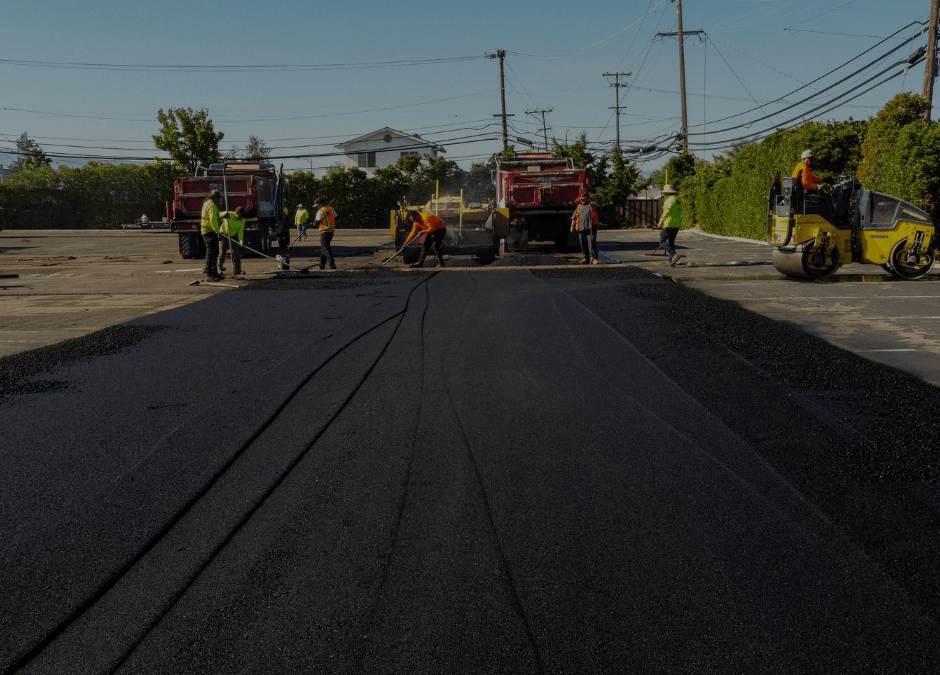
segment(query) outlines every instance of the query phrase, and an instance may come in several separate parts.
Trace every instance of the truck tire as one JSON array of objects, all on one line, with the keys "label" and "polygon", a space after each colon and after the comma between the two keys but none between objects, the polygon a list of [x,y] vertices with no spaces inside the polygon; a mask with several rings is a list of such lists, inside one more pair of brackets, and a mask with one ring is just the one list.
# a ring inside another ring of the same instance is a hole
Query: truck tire
[{"label": "truck tire", "polygon": [[205,245],[202,237],[194,233],[179,233],[179,248],[181,256],[185,259],[200,259],[205,258]]}]

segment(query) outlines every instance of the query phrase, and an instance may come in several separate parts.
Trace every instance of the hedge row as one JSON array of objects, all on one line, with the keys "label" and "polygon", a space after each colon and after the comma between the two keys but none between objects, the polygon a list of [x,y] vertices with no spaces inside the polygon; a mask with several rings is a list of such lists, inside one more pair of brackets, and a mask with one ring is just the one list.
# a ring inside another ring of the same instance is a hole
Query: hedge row
[{"label": "hedge row", "polygon": [[805,124],[795,129],[776,132],[759,143],[749,144],[710,161],[695,161],[694,173],[683,178],[678,188],[683,206],[683,227],[691,227],[696,224],[706,232],[759,239],[764,237],[768,193],[775,172],[788,176],[806,148],[815,152],[814,174],[834,178],[848,174],[856,175],[861,187],[897,196],[931,212],[936,222],[940,222],[938,191],[940,187],[940,124],[920,121],[920,114],[929,107],[924,98],[910,94],[899,94],[876,117],[869,120]]},{"label": "hedge row", "polygon": [[81,168],[60,167],[57,171],[47,166],[18,173],[0,185],[0,205],[5,209],[4,226],[11,229],[91,229],[114,228],[147,214],[153,220],[160,220],[166,213],[166,202],[172,200],[175,172],[169,162],[141,166],[128,164],[103,165],[92,162]]}]

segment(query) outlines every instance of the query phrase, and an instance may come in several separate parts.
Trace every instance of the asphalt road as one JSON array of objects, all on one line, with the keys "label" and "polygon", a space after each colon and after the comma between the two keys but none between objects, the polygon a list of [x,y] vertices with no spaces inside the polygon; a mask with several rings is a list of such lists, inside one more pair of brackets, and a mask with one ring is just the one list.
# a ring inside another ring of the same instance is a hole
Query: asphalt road
[{"label": "asphalt road", "polygon": [[936,389],[920,379],[840,349],[806,333],[632,266],[359,273],[260,283],[143,318],[7,363],[6,376],[23,380],[0,405],[3,434],[0,572],[0,669],[30,673],[517,672],[932,672],[940,654],[940,498],[933,440],[940,434]]}]

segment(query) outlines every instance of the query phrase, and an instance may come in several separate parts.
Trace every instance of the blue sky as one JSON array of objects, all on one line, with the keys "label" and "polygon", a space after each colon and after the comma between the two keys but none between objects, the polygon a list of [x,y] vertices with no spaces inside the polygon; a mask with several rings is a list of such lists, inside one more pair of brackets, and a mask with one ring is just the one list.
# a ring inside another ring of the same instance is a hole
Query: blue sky
[{"label": "blue sky", "polygon": [[[421,135],[447,147],[447,156],[465,167],[501,148],[496,114],[500,111],[498,61],[481,58],[421,65],[321,70],[268,70],[261,72],[175,72],[16,65],[9,61],[190,66],[249,66],[347,64],[478,57],[501,48],[507,50],[507,109],[514,114],[510,136],[539,140],[541,121],[524,111],[548,108],[549,136],[572,139],[585,130],[591,143],[614,141],[614,92],[603,72],[633,72],[622,100],[621,134],[623,147],[676,132],[680,122],[677,40],[654,38],[656,32],[676,30],[676,5],[669,0],[602,0],[584,3],[544,0],[540,3],[482,0],[466,3],[346,1],[329,3],[165,0],[157,3],[20,1],[0,0],[5,29],[0,49],[0,150],[25,130],[49,152],[127,157],[159,156],[151,140],[159,107],[205,107],[225,137],[222,148],[243,144],[252,133],[264,139],[277,155],[311,156],[284,160],[285,169],[313,168],[320,172],[340,158],[312,156],[333,152],[335,144],[386,126]],[[720,125],[715,120],[763,106],[768,114],[784,104],[767,104],[845,62],[912,21],[927,21],[928,0],[683,0],[684,29],[704,29],[710,40],[686,39],[689,124],[694,132],[750,120],[764,113],[752,112]],[[922,91],[923,65],[827,115],[826,119],[866,118],[899,90]],[[904,57],[927,40],[925,35],[900,49],[885,65]],[[704,138],[715,141],[766,128],[775,118],[746,130]],[[793,101],[834,83],[836,75],[786,100]],[[646,172],[664,163],[666,157],[641,164]],[[907,38],[918,31],[911,27],[898,35]],[[0,153],[0,164],[9,164],[12,156]],[[710,157],[721,146],[696,153]]]}]

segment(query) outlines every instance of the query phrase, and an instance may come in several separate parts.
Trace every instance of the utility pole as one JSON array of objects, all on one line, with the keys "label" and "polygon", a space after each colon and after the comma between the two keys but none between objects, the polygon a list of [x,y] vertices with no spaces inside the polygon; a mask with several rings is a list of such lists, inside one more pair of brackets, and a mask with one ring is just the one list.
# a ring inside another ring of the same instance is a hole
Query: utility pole
[{"label": "utility pole", "polygon": [[609,85],[615,88],[616,96],[616,105],[613,107],[609,107],[609,109],[614,109],[616,114],[616,148],[619,155],[620,152],[620,126],[619,122],[620,114],[620,110],[626,106],[620,106],[620,100],[619,89],[628,85],[620,83],[620,77],[629,77],[633,73],[614,72],[616,73],[604,73],[602,77],[615,77],[615,82]]},{"label": "utility pole", "polygon": [[688,130],[685,77],[684,56],[684,47],[681,0],[676,0],[678,17],[678,31],[679,53],[681,103],[681,109],[682,125],[680,139],[684,153],[688,151]]},{"label": "utility pole", "polygon": [[678,37],[679,47],[680,84],[681,102],[681,114],[682,124],[679,139],[683,152],[688,152],[688,125],[686,95],[684,54],[684,38],[693,35],[699,36],[701,40],[704,34],[704,30],[683,31],[682,18],[682,9],[681,0],[671,0],[677,3],[678,21],[677,32],[656,33],[656,37],[667,37],[674,36]]},{"label": "utility pole", "polygon": [[502,108],[502,113],[492,115],[495,117],[502,117],[502,128],[503,150],[508,150],[508,142],[507,117],[515,115],[505,113],[506,109],[504,75],[504,66],[505,50],[498,50],[492,54],[486,54],[487,58],[498,58],[500,67],[501,102]]},{"label": "utility pole", "polygon": [[548,152],[547,127],[545,119],[545,113],[551,113],[553,109],[544,109],[542,110],[526,110],[525,114],[530,115],[528,114],[534,115],[541,114],[542,120],[542,128],[538,131],[542,131],[545,145],[545,151]]},{"label": "utility pole", "polygon": [[[938,13],[940,13],[940,0],[931,0],[931,10],[929,25],[929,32],[925,65],[925,73],[924,80],[923,95],[932,107],[932,99],[933,95],[934,81],[938,74],[936,70]],[[931,115],[931,109],[929,108],[924,114],[924,121],[930,121]]]}]

